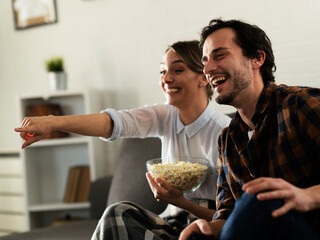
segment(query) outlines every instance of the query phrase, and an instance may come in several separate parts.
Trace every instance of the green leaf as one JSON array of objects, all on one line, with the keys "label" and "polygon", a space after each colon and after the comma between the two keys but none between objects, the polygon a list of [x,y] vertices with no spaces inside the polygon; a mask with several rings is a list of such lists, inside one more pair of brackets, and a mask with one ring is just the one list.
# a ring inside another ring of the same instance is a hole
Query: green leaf
[{"label": "green leaf", "polygon": [[54,57],[46,61],[45,66],[46,64],[46,70],[49,72],[64,72],[64,65],[63,58],[61,57]]}]

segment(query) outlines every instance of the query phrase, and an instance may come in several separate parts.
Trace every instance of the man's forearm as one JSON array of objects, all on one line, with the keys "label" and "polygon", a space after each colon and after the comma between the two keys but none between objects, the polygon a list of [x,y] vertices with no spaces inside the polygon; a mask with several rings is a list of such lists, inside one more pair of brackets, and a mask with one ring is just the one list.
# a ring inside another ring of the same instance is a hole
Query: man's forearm
[{"label": "man's forearm", "polygon": [[308,196],[309,196],[310,201],[309,208],[311,208],[307,210],[311,210],[318,209],[320,208],[320,185],[317,185],[310,187],[306,189],[305,190]]}]

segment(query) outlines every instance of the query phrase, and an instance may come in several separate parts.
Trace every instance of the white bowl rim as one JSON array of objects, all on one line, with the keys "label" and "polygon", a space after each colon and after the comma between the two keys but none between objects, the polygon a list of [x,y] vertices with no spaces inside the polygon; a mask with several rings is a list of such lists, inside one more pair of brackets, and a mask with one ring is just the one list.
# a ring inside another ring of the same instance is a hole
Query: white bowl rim
[{"label": "white bowl rim", "polygon": [[[192,192],[196,190],[200,187],[207,177],[208,172],[209,173],[211,166],[210,162],[208,159],[199,157],[185,157],[187,158],[182,157],[180,158],[173,158],[176,162],[182,159],[189,159],[200,160],[205,161],[205,163],[201,163],[199,164],[203,164],[207,166],[207,169],[199,171],[200,174],[200,172],[204,172],[206,173],[204,178],[203,179],[200,184],[192,189],[183,191],[184,193],[188,193]],[[155,164],[157,163],[151,163],[154,161],[162,161],[162,160],[161,156],[160,158],[154,158],[146,161],[146,163],[147,171],[152,173],[152,169],[151,171],[148,166],[152,166],[150,165]],[[190,171],[186,170],[185,173],[189,172]]]},{"label": "white bowl rim", "polygon": [[[209,160],[205,158],[195,157],[182,157],[180,158],[171,158],[176,162],[167,162],[170,163],[177,163],[179,161],[183,161],[190,162],[194,163],[191,161],[187,161],[190,159],[196,160],[200,160],[202,161],[198,164],[202,164],[207,166],[207,169],[201,171],[205,172],[210,170],[211,165]],[[160,158],[156,158],[152,159],[146,161],[147,169],[149,172],[148,165],[156,164],[151,162],[160,161],[159,163],[163,162],[161,156]],[[190,172],[186,170],[185,172]],[[203,161],[205,162],[202,162]]]},{"label": "white bowl rim", "polygon": [[[203,157],[173,157],[175,158],[171,158],[169,162],[168,160],[168,164],[170,162],[176,163],[175,162],[182,161],[191,162],[188,160],[193,160],[197,161],[198,160],[206,162],[206,163],[210,164],[210,161],[207,159]],[[160,158],[156,158],[150,159],[146,161],[147,163],[153,161],[161,160],[162,162],[163,158],[159,157]]]}]

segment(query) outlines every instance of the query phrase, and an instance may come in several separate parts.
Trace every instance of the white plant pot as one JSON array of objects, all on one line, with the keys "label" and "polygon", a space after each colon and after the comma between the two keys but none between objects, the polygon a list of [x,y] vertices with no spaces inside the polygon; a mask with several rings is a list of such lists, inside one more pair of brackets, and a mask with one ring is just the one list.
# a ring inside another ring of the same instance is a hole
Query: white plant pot
[{"label": "white plant pot", "polygon": [[65,90],[67,89],[67,76],[65,72],[48,72],[49,85],[50,89],[50,90],[54,92],[54,91]]}]

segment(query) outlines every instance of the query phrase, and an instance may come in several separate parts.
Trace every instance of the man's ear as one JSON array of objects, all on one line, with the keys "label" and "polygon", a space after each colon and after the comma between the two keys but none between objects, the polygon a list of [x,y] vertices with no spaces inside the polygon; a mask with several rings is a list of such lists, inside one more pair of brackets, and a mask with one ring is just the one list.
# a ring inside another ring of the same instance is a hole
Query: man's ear
[{"label": "man's ear", "polygon": [[253,59],[253,69],[259,69],[264,63],[266,55],[264,51],[260,50],[256,51],[258,52],[258,57]]}]

